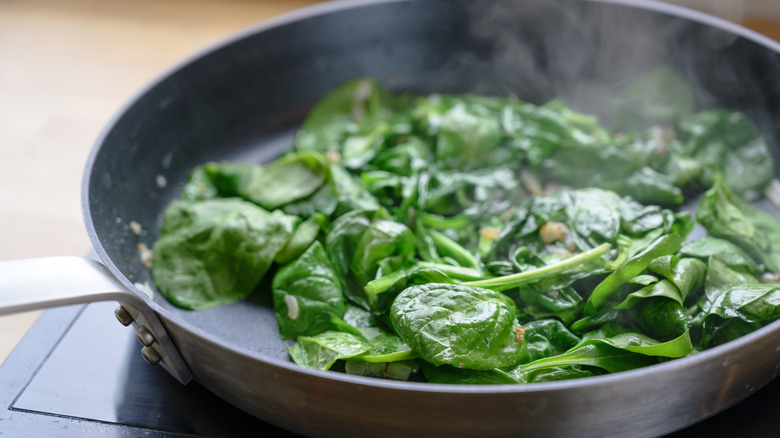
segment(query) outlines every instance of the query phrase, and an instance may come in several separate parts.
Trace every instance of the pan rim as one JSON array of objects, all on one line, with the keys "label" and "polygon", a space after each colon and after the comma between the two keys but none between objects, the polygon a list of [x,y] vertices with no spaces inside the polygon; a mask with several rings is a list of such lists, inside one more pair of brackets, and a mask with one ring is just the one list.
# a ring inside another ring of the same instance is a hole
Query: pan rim
[{"label": "pan rim", "polygon": [[[518,393],[557,392],[574,388],[583,389],[598,385],[625,383],[642,378],[648,374],[668,374],[677,372],[681,369],[698,366],[736,352],[758,339],[773,335],[779,340],[777,348],[780,352],[780,319],[753,332],[727,343],[690,356],[629,371],[569,380],[522,384],[479,385],[475,384],[434,384],[422,382],[402,382],[310,369],[298,365],[292,362],[274,358],[221,338],[179,318],[139,290],[119,269],[112,261],[97,234],[91,215],[89,189],[93,168],[99,153],[107,138],[121,118],[144,96],[171,75],[213,52],[256,34],[309,18],[367,6],[429,0],[335,0],[305,7],[270,18],[238,30],[198,50],[161,72],[135,93],[118,109],[101,130],[89,154],[83,173],[81,193],[83,218],[91,242],[99,258],[122,284],[137,295],[164,320],[172,322],[194,335],[214,344],[228,349],[233,353],[290,372],[367,387],[423,393],[435,393],[487,395]],[[609,4],[653,12],[700,23],[729,33],[764,47],[780,55],[780,43],[740,25],[706,13],[654,0],[577,0],[582,2]]]}]

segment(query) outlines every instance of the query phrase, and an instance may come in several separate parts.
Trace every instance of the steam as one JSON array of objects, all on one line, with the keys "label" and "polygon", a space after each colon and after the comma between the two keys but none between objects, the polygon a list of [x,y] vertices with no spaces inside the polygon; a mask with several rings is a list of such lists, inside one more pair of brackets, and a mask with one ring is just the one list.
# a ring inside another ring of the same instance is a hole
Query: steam
[{"label": "steam", "polygon": [[[559,96],[575,108],[607,119],[620,90],[643,74],[663,65],[668,65],[681,73],[690,83],[699,107],[710,106],[722,100],[713,98],[712,88],[736,83],[743,92],[747,87],[751,95],[761,93],[740,82],[745,80],[745,69],[725,61],[722,56],[706,58],[715,52],[726,52],[740,39],[731,33],[701,25],[669,15],[642,10],[639,1],[636,7],[589,1],[492,1],[474,1],[467,12],[466,37],[472,47],[445,65],[445,83],[458,84],[468,83],[468,91],[505,96],[511,95],[540,104]],[[714,14],[736,21],[742,18],[742,3],[732,0],[705,0]],[[735,95],[736,104],[745,104]]]}]

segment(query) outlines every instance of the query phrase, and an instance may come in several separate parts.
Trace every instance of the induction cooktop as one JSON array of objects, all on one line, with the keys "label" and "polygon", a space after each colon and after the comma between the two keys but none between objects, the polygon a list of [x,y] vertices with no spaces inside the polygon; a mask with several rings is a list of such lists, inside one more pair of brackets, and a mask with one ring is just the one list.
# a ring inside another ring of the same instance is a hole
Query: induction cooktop
[{"label": "induction cooktop", "polygon": [[[105,302],[71,306],[46,310],[0,368],[0,437],[83,437],[88,436],[111,437],[182,437],[297,436],[261,421],[226,403],[195,383],[182,386],[160,368],[146,363],[139,353],[140,346],[132,331],[117,322],[113,313],[116,303]],[[776,379],[741,403],[707,420],[669,436],[674,438],[693,437],[778,436],[777,420],[780,416],[780,379]]]}]

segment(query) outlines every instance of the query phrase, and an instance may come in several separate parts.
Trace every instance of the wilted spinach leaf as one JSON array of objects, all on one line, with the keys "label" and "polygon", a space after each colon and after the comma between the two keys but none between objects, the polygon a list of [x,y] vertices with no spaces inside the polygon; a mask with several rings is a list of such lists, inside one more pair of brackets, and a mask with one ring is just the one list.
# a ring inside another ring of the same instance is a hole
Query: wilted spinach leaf
[{"label": "wilted spinach leaf", "polygon": [[413,260],[415,249],[415,242],[413,234],[406,226],[390,220],[386,212],[380,209],[374,212],[355,210],[340,217],[333,223],[326,239],[327,252],[337,272],[347,286],[345,292],[348,298],[367,309],[369,305],[363,287],[367,282],[374,279],[383,272],[393,272],[404,267]]},{"label": "wilted spinach leaf", "polygon": [[754,260],[760,263],[772,272],[780,272],[780,222],[771,215],[748,204],[729,189],[722,180],[717,180],[714,186],[703,195],[696,212],[696,220],[706,228],[708,233],[712,236],[726,240],[738,246]]},{"label": "wilted spinach leaf", "polygon": [[709,260],[704,288],[705,296],[708,303],[702,307],[709,308],[712,302],[725,292],[734,287],[747,284],[755,284],[759,282],[751,273],[739,265],[732,266],[722,261],[718,256],[712,256]]},{"label": "wilted spinach leaf", "polygon": [[251,293],[271,265],[278,251],[286,245],[296,219],[276,212],[271,213],[253,204],[234,198],[202,200],[200,201],[179,200],[172,203],[166,210],[159,236],[153,247],[155,257],[152,273],[156,286],[167,299],[184,308],[199,310],[241,300]]},{"label": "wilted spinach leaf", "polygon": [[703,164],[700,185],[709,188],[714,184],[718,172],[722,174],[725,184],[739,196],[756,198],[774,175],[774,163],[765,140],[753,122],[744,114],[721,108],[713,108],[692,115],[679,121],[678,129],[684,142],[687,154]]},{"label": "wilted spinach leaf", "polygon": [[354,334],[335,331],[329,331],[313,336],[300,336],[295,344],[288,348],[292,360],[299,365],[320,370],[327,370],[338,360],[351,358],[362,354],[370,350],[370,346],[363,340]]},{"label": "wilted spinach leaf", "polygon": [[215,163],[207,163],[194,170],[187,185],[183,188],[183,194],[186,199],[205,199],[215,197],[240,197],[267,209],[271,210],[311,195],[325,183],[329,176],[329,169],[327,161],[323,155],[314,153],[301,153],[283,157],[272,163],[265,166],[231,162]]},{"label": "wilted spinach leaf", "polygon": [[614,112],[612,125],[617,129],[634,131],[650,126],[661,124],[672,124],[681,117],[687,116],[693,112],[695,102],[692,87],[680,73],[668,65],[661,65],[652,69],[632,82],[622,90],[618,97]]},{"label": "wilted spinach leaf", "polygon": [[527,346],[529,353],[529,361],[533,361],[542,358],[561,354],[568,350],[580,342],[580,338],[569,331],[559,320],[553,319],[538,319],[523,324],[523,338]]},{"label": "wilted spinach leaf", "polygon": [[673,358],[682,357],[690,353],[693,349],[690,338],[687,332],[670,341],[660,343],[640,333],[618,329],[616,334],[615,329],[610,327],[605,331],[600,331],[587,335],[583,341],[566,352],[562,354],[541,359],[519,366],[523,373],[546,368],[568,365],[584,365],[602,368],[609,372],[618,372],[646,366],[658,362],[657,357],[668,357]]},{"label": "wilted spinach leaf", "polygon": [[301,256],[280,268],[272,280],[275,313],[282,339],[292,339],[304,335],[316,335],[328,330],[336,330],[359,333],[342,320],[346,307],[341,284],[321,244],[316,240]]},{"label": "wilted spinach leaf", "polygon": [[432,283],[408,288],[397,297],[390,310],[390,320],[395,330],[418,356],[436,366],[446,364],[461,368],[484,370],[515,365],[527,359],[528,353],[524,343],[517,336],[519,326],[516,320],[516,309],[512,300],[500,293],[484,289],[457,285]]},{"label": "wilted spinach leaf", "polygon": [[344,317],[345,321],[360,332],[363,337],[371,347],[370,351],[352,360],[377,363],[386,363],[398,361],[404,361],[415,357],[409,346],[397,335],[384,325],[378,322],[369,312],[354,306],[349,305]]},{"label": "wilted spinach leaf", "polygon": [[684,242],[680,250],[681,256],[694,257],[706,262],[710,257],[714,257],[730,266],[743,268],[752,272],[760,272],[760,266],[738,246],[727,240],[711,237],[703,237],[690,241]]},{"label": "wilted spinach leaf", "polygon": [[497,368],[486,370],[478,370],[459,368],[449,365],[434,366],[427,362],[421,360],[421,369],[427,381],[431,383],[450,384],[517,384],[522,382],[507,372]]},{"label": "wilted spinach leaf", "polygon": [[335,152],[343,156],[349,157],[351,155],[342,153],[343,145],[349,137],[366,133],[387,117],[391,116],[394,98],[382,85],[369,78],[360,78],[343,84],[319,101],[315,107],[311,109],[305,121],[298,132],[295,144],[295,150],[302,151]]},{"label": "wilted spinach leaf", "polygon": [[766,322],[774,320],[780,317],[780,288],[776,285],[753,284],[735,286],[718,296],[707,311],[703,327],[703,344],[707,347],[718,345],[736,338],[763,326]]},{"label": "wilted spinach leaf", "polygon": [[662,236],[655,240],[650,246],[627,261],[614,272],[597,285],[587,302],[585,308],[585,314],[592,314],[607,302],[610,298],[618,289],[622,285],[645,270],[655,258],[676,253],[679,249],[681,242],[679,234],[675,233]]}]

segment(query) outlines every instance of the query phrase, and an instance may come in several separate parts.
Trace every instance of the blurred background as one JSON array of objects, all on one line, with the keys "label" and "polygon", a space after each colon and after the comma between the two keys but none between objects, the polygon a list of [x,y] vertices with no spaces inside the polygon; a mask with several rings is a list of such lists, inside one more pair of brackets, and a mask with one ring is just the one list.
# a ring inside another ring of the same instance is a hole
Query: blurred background
[{"label": "blurred background", "polygon": [[[83,169],[94,141],[111,118],[139,89],[176,63],[244,27],[284,12],[320,2],[315,0],[145,0],[0,0],[0,261],[45,256],[86,255],[91,248],[81,216],[81,182]],[[747,26],[780,41],[780,0],[675,0],[674,3],[704,11]],[[39,311],[0,317],[0,364],[36,319]]]}]

